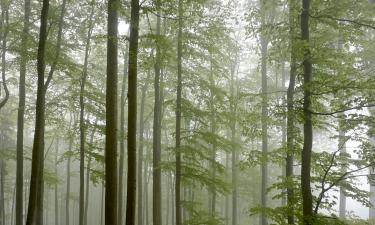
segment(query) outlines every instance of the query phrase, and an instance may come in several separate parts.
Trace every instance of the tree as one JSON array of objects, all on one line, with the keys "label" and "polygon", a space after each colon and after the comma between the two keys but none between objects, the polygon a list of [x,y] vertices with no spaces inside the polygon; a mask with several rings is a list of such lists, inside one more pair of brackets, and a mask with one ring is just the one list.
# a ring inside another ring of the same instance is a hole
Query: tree
[{"label": "tree", "polygon": [[130,35],[129,40],[129,51],[128,74],[128,171],[127,194],[126,222],[126,225],[135,225],[135,213],[136,201],[135,197],[136,193],[136,134],[137,112],[137,73],[138,51],[139,22],[139,11],[140,9],[139,0],[132,0],[131,3]]},{"label": "tree", "polygon": [[[85,207],[84,205],[85,201],[84,197],[85,192],[84,177],[85,147],[85,123],[84,119],[85,109],[84,95],[85,89],[85,85],[87,77],[88,63],[90,50],[90,46],[93,27],[94,23],[93,19],[95,6],[95,0],[90,2],[91,6],[91,11],[89,17],[87,36],[85,48],[84,64],[83,67],[82,76],[80,84],[80,181],[79,214],[79,225],[86,225],[85,220]],[[85,200],[88,201],[88,199]]]},{"label": "tree", "polygon": [[27,54],[27,49],[28,38],[30,26],[30,15],[31,11],[30,0],[24,0],[24,20],[22,40],[22,49],[20,65],[19,91],[18,117],[17,118],[17,166],[16,189],[16,225],[23,225],[23,178],[23,168],[24,170],[23,161],[23,157],[24,151],[23,147],[24,137],[24,125],[25,103],[25,99],[26,95],[25,91],[26,67],[28,59]]},{"label": "tree", "polygon": [[161,96],[160,84],[161,62],[161,35],[160,31],[161,27],[160,8],[160,0],[156,0],[156,11],[158,15],[157,17],[156,34],[156,55],[154,67],[155,72],[154,91],[154,109],[153,132],[153,225],[162,225],[162,220],[161,214],[162,206],[161,197],[162,193],[161,186],[161,148]]},{"label": "tree", "polygon": [[287,202],[288,212],[287,216],[288,224],[295,224],[294,213],[294,203],[293,199],[294,197],[293,180],[293,176],[294,146],[295,129],[294,126],[294,96],[296,75],[296,71],[297,67],[296,64],[295,33],[295,20],[294,16],[295,8],[295,4],[296,4],[294,0],[289,0],[289,38],[290,58],[290,62],[289,85],[287,91],[287,133],[286,148],[287,150],[285,168],[286,173],[287,185]]},{"label": "tree", "polygon": [[[267,56],[268,42],[267,38],[265,34],[261,34],[260,40],[261,44],[261,73],[262,79],[261,77],[262,83],[262,114],[261,118],[262,128],[262,155],[263,161],[261,167],[261,205],[263,208],[267,207],[267,194],[268,166],[267,158],[268,150],[268,121],[267,123],[268,117],[268,100],[267,75]],[[261,0],[261,22],[264,25],[266,22],[265,18],[266,2]],[[267,219],[265,213],[261,214],[260,225],[268,225]]]},{"label": "tree", "polygon": [[304,138],[302,154],[301,179],[302,202],[303,210],[303,224],[308,225],[313,224],[312,197],[311,188],[311,166],[312,144],[313,138],[312,119],[312,115],[310,110],[311,104],[311,95],[310,84],[312,81],[312,67],[311,56],[309,48],[309,38],[310,40],[309,23],[310,0],[303,0],[301,18],[301,37],[305,44],[303,64],[304,74],[303,78],[304,92],[303,104],[304,126]]},{"label": "tree", "polygon": [[106,95],[106,128],[105,151],[105,187],[106,185],[105,194],[105,225],[117,225],[117,193],[117,151],[117,81],[118,63],[117,59],[118,53],[118,42],[117,38],[118,32],[118,14],[119,0],[108,0],[108,22],[107,53],[107,81],[106,88],[107,86]]},{"label": "tree", "polygon": [[125,155],[125,113],[126,91],[126,83],[128,71],[127,72],[128,51],[128,47],[126,47],[124,54],[124,65],[123,78],[121,91],[120,110],[120,132],[121,136],[120,145],[119,171],[119,185],[118,194],[119,198],[118,209],[118,225],[122,225],[123,204],[123,191],[124,193],[123,182],[124,165]]},{"label": "tree", "polygon": [[176,139],[175,148],[176,154],[175,152],[176,157],[175,174],[175,213],[176,225],[182,225],[181,214],[181,147],[181,110],[182,92],[182,42],[183,12],[183,0],[178,0],[178,26],[177,49],[177,88],[176,111]]},{"label": "tree", "polygon": [[35,127],[33,147],[32,154],[32,166],[31,170],[30,191],[29,201],[27,218],[26,221],[26,225],[35,225],[37,220],[37,211],[42,209],[38,203],[37,199],[40,198],[41,193],[42,189],[41,185],[43,180],[43,169],[41,165],[43,164],[44,146],[45,112],[45,85],[44,81],[45,65],[45,52],[47,36],[47,24],[49,5],[49,0],[43,0],[43,4],[41,14],[41,22],[39,35],[39,39],[37,60],[38,82],[37,91],[36,112]]}]

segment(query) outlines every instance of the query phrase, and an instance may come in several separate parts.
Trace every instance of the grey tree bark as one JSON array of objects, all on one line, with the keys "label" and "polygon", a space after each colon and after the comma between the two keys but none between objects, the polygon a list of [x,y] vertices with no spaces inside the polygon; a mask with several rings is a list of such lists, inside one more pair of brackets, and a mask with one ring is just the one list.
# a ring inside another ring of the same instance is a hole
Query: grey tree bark
[{"label": "grey tree bark", "polygon": [[[311,164],[312,144],[313,138],[312,119],[312,115],[310,110],[311,104],[311,91],[309,86],[312,80],[312,69],[311,56],[310,51],[308,47],[304,51],[304,56],[303,65],[304,77],[303,82],[304,88],[303,110],[304,118],[304,138],[302,154],[301,179],[302,202],[303,214],[303,225],[309,225],[313,224],[312,198],[311,185]],[[309,22],[310,0],[302,0],[301,28],[302,40],[308,45],[310,40]]]},{"label": "grey tree bark", "polygon": [[85,185],[84,174],[85,170],[84,167],[85,161],[85,157],[86,127],[84,119],[85,113],[85,101],[84,103],[85,88],[88,72],[88,63],[90,51],[91,38],[92,34],[93,26],[93,19],[95,4],[95,0],[91,0],[91,8],[88,25],[87,35],[85,47],[85,52],[83,70],[80,82],[80,99],[79,97],[80,105],[80,163],[79,168],[80,174],[79,183],[80,181],[79,198],[79,225],[86,225],[85,220]]},{"label": "grey tree bark", "polygon": [[118,41],[117,37],[118,33],[118,14],[119,0],[108,0],[108,23],[107,30],[108,34],[107,41],[107,59],[106,108],[106,115],[105,160],[105,225],[117,225],[118,194],[117,159],[117,143],[118,139],[117,124],[117,104],[118,62]]},{"label": "grey tree bark", "polygon": [[23,225],[23,187],[24,183],[23,178],[23,170],[24,168],[23,163],[23,159],[24,125],[25,103],[26,96],[25,91],[26,70],[26,66],[28,61],[27,52],[28,48],[27,47],[28,38],[30,27],[30,15],[31,11],[30,0],[24,0],[24,21],[22,38],[21,43],[22,48],[20,64],[19,92],[19,99],[17,121],[17,157],[16,180],[16,225]]},{"label": "grey tree bark", "polygon": [[[160,16],[157,16],[156,35],[156,57],[154,67],[155,72],[154,91],[154,110],[153,133],[153,225],[162,225],[162,215],[161,217],[162,203],[161,198],[162,194],[161,187],[161,170],[160,166],[161,160],[161,113],[160,84],[161,62],[161,48],[160,44],[161,26],[161,20]],[[158,15],[160,15],[160,0],[156,0],[156,10]]]},{"label": "grey tree bark", "polygon": [[296,18],[294,18],[294,13],[296,9],[296,0],[288,0],[289,8],[289,43],[291,51],[290,56],[290,70],[289,85],[287,91],[287,134],[286,146],[287,150],[286,157],[286,167],[287,191],[287,208],[288,206],[287,220],[289,225],[295,224],[294,211],[294,191],[292,183],[293,179],[293,175],[294,147],[294,139],[295,135],[294,120],[295,115],[294,112],[294,97],[296,74],[296,68],[297,70],[296,61],[296,53],[295,44],[296,34],[295,30],[296,22]]},{"label": "grey tree bark", "polygon": [[125,141],[126,137],[125,128],[125,114],[126,92],[126,82],[128,73],[127,69],[128,57],[128,45],[126,45],[126,48],[124,52],[124,63],[123,78],[121,91],[120,110],[120,147],[119,168],[119,173],[118,171],[119,176],[118,203],[118,225],[122,225],[123,223],[123,198],[124,193],[123,182],[124,167],[125,155]]},{"label": "grey tree bark", "polygon": [[140,9],[139,0],[131,0],[131,12],[129,46],[128,78],[128,170],[127,193],[126,223],[126,225],[135,225],[136,193],[136,135],[137,113],[137,72],[138,50],[139,22],[139,13]]},{"label": "grey tree bark", "polygon": [[182,225],[181,214],[181,147],[181,116],[182,94],[182,35],[183,19],[182,21],[183,13],[183,4],[182,0],[178,0],[178,27],[177,50],[177,88],[176,111],[176,138],[175,149],[176,153],[175,178],[175,213],[176,225]]}]

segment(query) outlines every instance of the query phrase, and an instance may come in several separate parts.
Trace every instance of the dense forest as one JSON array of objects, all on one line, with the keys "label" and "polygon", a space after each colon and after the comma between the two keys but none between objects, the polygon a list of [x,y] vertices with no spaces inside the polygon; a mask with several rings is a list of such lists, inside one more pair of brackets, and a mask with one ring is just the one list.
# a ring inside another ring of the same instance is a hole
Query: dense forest
[{"label": "dense forest", "polygon": [[375,0],[86,0],[0,0],[0,66],[0,225],[269,225],[274,224],[331,225],[355,225],[375,224],[375,83]]}]

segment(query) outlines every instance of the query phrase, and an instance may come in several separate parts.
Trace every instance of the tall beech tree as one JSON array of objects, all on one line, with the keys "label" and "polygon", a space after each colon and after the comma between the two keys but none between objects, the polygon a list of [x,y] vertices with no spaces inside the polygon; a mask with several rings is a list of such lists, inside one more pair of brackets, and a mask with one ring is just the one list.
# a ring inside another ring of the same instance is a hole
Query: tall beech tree
[{"label": "tall beech tree", "polygon": [[137,113],[137,73],[138,51],[139,23],[139,13],[140,9],[139,0],[131,0],[131,14],[130,25],[129,48],[128,76],[128,147],[128,168],[127,191],[126,225],[135,225],[136,191],[136,147]]},{"label": "tall beech tree", "polygon": [[295,147],[294,144],[295,135],[294,120],[295,115],[294,112],[294,96],[297,65],[296,64],[296,50],[295,46],[296,34],[296,18],[294,18],[296,7],[296,0],[288,0],[289,9],[289,13],[288,17],[289,21],[289,38],[290,60],[289,85],[287,91],[287,124],[286,151],[285,173],[287,181],[287,185],[286,189],[287,193],[287,205],[288,209],[287,218],[288,224],[295,224],[294,211],[294,190],[292,185],[293,183],[293,173],[294,175],[293,167]]},{"label": "tall beech tree", "polygon": [[43,4],[41,13],[38,50],[37,59],[37,64],[38,80],[37,91],[36,112],[35,127],[33,147],[32,154],[32,164],[31,171],[30,188],[30,192],[28,206],[28,212],[26,221],[26,225],[36,225],[37,219],[37,212],[41,207],[38,203],[37,199],[41,197],[38,196],[43,194],[41,193],[42,189],[40,180],[44,181],[43,180],[43,170],[41,166],[43,161],[44,151],[44,141],[45,119],[45,85],[44,81],[45,65],[45,53],[47,37],[47,25],[49,6],[49,0],[43,0]]},{"label": "tall beech tree", "polygon": [[178,26],[177,49],[177,88],[176,111],[176,132],[175,153],[176,157],[175,174],[175,213],[176,225],[182,225],[181,214],[181,147],[181,132],[182,96],[182,43],[183,13],[183,0],[178,0]]},{"label": "tall beech tree", "polygon": [[153,132],[153,225],[162,225],[162,202],[161,197],[162,193],[161,176],[161,116],[161,90],[160,86],[161,70],[161,31],[160,4],[160,0],[155,0],[157,16],[156,35],[156,52],[154,68],[155,72],[154,89],[154,109]]},{"label": "tall beech tree", "polygon": [[117,56],[118,58],[118,14],[119,0],[108,0],[108,25],[107,29],[108,34],[107,39],[107,61],[106,108],[106,128],[105,151],[105,221],[105,225],[117,225],[117,208],[118,202],[117,195],[118,197],[117,186],[118,181],[117,172],[117,139],[118,141],[117,132],[117,103],[118,61]]},{"label": "tall beech tree", "polygon": [[24,0],[24,15],[23,28],[22,33],[23,33],[21,42],[22,48],[20,66],[19,93],[18,107],[17,122],[17,165],[16,188],[16,225],[23,225],[23,162],[23,141],[25,109],[26,93],[26,67],[28,59],[27,55],[28,47],[28,38],[30,27],[30,21],[31,5],[30,0]]},{"label": "tall beech tree", "polygon": [[90,2],[91,9],[88,21],[87,37],[85,47],[85,52],[83,69],[80,84],[80,94],[79,98],[80,104],[80,182],[79,205],[79,225],[85,225],[85,184],[84,176],[85,148],[86,137],[85,133],[86,127],[84,119],[85,113],[85,103],[84,98],[85,90],[85,86],[88,73],[88,65],[90,50],[91,39],[94,22],[93,20],[95,5],[95,0]]},{"label": "tall beech tree", "polygon": [[308,225],[315,223],[314,222],[312,206],[313,208],[313,201],[311,189],[311,160],[312,152],[313,132],[312,125],[311,100],[311,88],[310,84],[312,81],[312,68],[311,55],[309,47],[310,36],[309,21],[310,4],[310,0],[302,0],[301,27],[301,38],[305,43],[304,55],[303,64],[303,82],[304,86],[303,111],[304,118],[303,135],[304,139],[302,152],[301,179],[302,200],[303,214],[303,224]]}]

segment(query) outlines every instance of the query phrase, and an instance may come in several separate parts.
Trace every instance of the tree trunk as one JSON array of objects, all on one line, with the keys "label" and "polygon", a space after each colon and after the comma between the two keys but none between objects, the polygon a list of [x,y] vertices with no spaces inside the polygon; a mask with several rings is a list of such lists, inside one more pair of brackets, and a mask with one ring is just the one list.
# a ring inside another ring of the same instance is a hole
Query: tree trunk
[{"label": "tree trunk", "polygon": [[[338,147],[340,150],[340,154],[342,157],[346,157],[347,154],[346,149],[346,144],[345,144],[347,140],[346,139],[345,132],[343,129],[343,123],[345,122],[344,120],[340,120],[339,123],[339,142]],[[339,217],[344,220],[346,215],[346,203],[345,188],[340,186],[339,210]],[[345,167],[344,165],[341,169],[341,173],[344,174],[347,172]],[[342,113],[340,116],[344,116]]]},{"label": "tree trunk", "polygon": [[[89,199],[90,189],[90,177],[91,161],[92,159],[89,154],[88,158],[88,162],[86,170],[86,185],[85,200],[84,219],[84,225],[87,225],[88,217],[88,209],[89,203],[90,197]],[[89,145],[91,147],[93,146],[94,136],[96,131],[97,121],[95,121],[94,128],[91,134]]]},{"label": "tree trunk", "polygon": [[117,194],[118,189],[117,184],[117,140],[118,142],[117,133],[117,85],[118,79],[117,75],[118,69],[118,42],[117,38],[118,30],[118,14],[119,0],[108,0],[108,26],[107,49],[107,74],[106,107],[106,127],[105,150],[105,187],[106,185],[105,194],[105,225],[117,225],[118,220],[117,217],[117,205],[118,201]]},{"label": "tree trunk", "polygon": [[[266,38],[265,34],[261,34],[261,39],[260,37],[261,45],[261,66],[262,100],[262,114],[261,118],[262,130],[262,153],[261,176],[261,207],[266,209],[267,205],[267,198],[268,164],[267,160],[268,148],[268,98],[267,91],[268,93],[267,80],[267,61],[268,41]],[[264,0],[259,3],[261,4],[262,18],[262,25],[265,25],[265,8],[264,4],[266,4]],[[260,221],[260,225],[266,225],[268,224],[266,216],[262,210]]]},{"label": "tree trunk", "polygon": [[[312,144],[313,138],[312,119],[312,115],[310,111],[311,101],[311,95],[310,84],[312,80],[312,70],[311,55],[308,46],[304,51],[304,61],[303,59],[304,77],[303,81],[304,87],[304,98],[303,102],[304,124],[304,139],[301,163],[302,161],[301,172],[301,184],[302,196],[303,218],[303,224],[308,225],[313,224],[312,199],[311,185],[310,181],[311,175],[311,164]],[[305,43],[307,47],[309,43],[309,20],[310,0],[303,0],[302,12],[301,17],[301,29],[302,39]]]},{"label": "tree trunk", "polygon": [[139,13],[140,9],[139,0],[131,0],[131,23],[130,27],[129,48],[128,76],[128,170],[127,193],[126,223],[126,225],[135,225],[135,218],[136,196],[136,135],[137,113],[137,70],[138,46],[139,24]]},{"label": "tree trunk", "polygon": [[287,151],[286,156],[286,165],[287,191],[287,203],[288,211],[287,216],[288,224],[295,224],[294,213],[294,200],[293,178],[294,144],[295,131],[294,126],[294,116],[295,118],[294,109],[294,96],[296,73],[297,68],[296,63],[296,50],[294,46],[295,44],[295,30],[296,18],[294,18],[296,0],[288,0],[289,7],[289,21],[290,25],[289,30],[289,43],[291,51],[290,56],[290,70],[289,85],[287,91],[287,134],[286,147]]},{"label": "tree trunk", "polygon": [[145,224],[150,224],[149,221],[149,209],[148,205],[149,201],[149,192],[148,188],[149,180],[148,166],[148,162],[146,161],[145,161],[144,178],[144,183],[145,201],[144,206]]},{"label": "tree trunk", "polygon": [[125,159],[125,140],[126,136],[125,131],[125,113],[126,91],[127,70],[128,54],[128,44],[127,46],[124,53],[124,66],[123,77],[121,93],[120,119],[120,148],[119,169],[119,179],[118,200],[119,198],[118,207],[118,225],[122,225],[123,223],[123,196],[124,192],[123,183],[124,163]]},{"label": "tree trunk", "polygon": [[30,187],[29,203],[28,208],[28,213],[26,221],[26,225],[36,225],[37,213],[38,210],[41,210],[40,206],[37,200],[42,193],[41,192],[42,189],[41,184],[43,180],[43,169],[40,165],[42,164],[44,153],[44,143],[45,109],[44,75],[45,71],[45,58],[44,60],[46,42],[47,36],[47,25],[49,5],[49,0],[43,0],[43,4],[41,14],[41,18],[40,33],[37,58],[37,66],[38,76],[36,108],[36,116],[35,123],[34,140],[32,152],[32,159]]},{"label": "tree trunk", "polygon": [[182,94],[182,30],[183,22],[182,18],[183,14],[183,5],[182,0],[178,0],[178,15],[179,17],[178,22],[179,22],[177,46],[177,89],[176,112],[176,150],[175,148],[176,154],[175,183],[175,211],[176,225],[182,225],[181,214],[181,147],[181,116]]},{"label": "tree trunk", "polygon": [[66,225],[69,225],[70,223],[70,217],[69,213],[70,207],[70,179],[71,161],[71,157],[70,155],[72,150],[73,144],[73,137],[70,137],[69,144],[69,152],[67,160],[67,169],[66,176],[67,174],[66,193],[66,203],[65,207],[66,219]]},{"label": "tree trunk", "polygon": [[88,62],[90,51],[90,45],[93,27],[93,19],[95,4],[95,0],[92,0],[91,5],[91,10],[89,18],[89,23],[85,48],[85,52],[83,70],[80,85],[80,168],[80,174],[79,205],[79,225],[85,225],[85,217],[84,219],[85,212],[84,203],[85,205],[84,193],[85,189],[84,180],[84,175],[85,169],[84,171],[85,153],[85,130],[86,130],[84,118],[84,110],[85,106],[84,97],[86,78],[87,79]]},{"label": "tree trunk", "polygon": [[231,99],[230,105],[231,111],[231,133],[232,155],[232,189],[232,225],[237,225],[237,213],[238,215],[237,209],[238,187],[237,183],[238,179],[238,170],[237,166],[238,158],[236,138],[236,134],[237,112],[237,107],[235,89],[235,85],[236,81],[235,76],[237,64],[237,55],[234,64],[231,69],[231,85],[230,89]]},{"label": "tree trunk", "polygon": [[31,11],[30,0],[25,0],[24,5],[24,21],[21,44],[22,48],[20,64],[19,94],[19,100],[17,122],[17,157],[16,180],[16,225],[23,225],[23,143],[24,135],[23,137],[24,127],[25,101],[26,96],[25,91],[25,87],[26,67],[28,59],[27,54],[27,44],[30,26],[30,15]]},{"label": "tree trunk", "polygon": [[[216,117],[214,101],[215,101],[215,97],[214,88],[215,84],[213,66],[213,59],[212,52],[210,52],[210,73],[209,78],[210,86],[210,114],[211,120],[210,124],[211,128],[211,133],[213,136],[216,132]],[[215,184],[213,184],[213,186],[209,188],[209,212],[211,216],[211,217],[215,217],[216,211],[216,191]],[[215,165],[216,161],[216,140],[213,140],[211,152],[211,173],[212,179],[215,179],[216,175]],[[184,193],[184,200],[186,200],[185,195]]]},{"label": "tree trunk", "polygon": [[[59,211],[58,204],[58,183],[56,182],[54,186],[54,192],[55,202],[54,200],[55,206],[55,225],[59,225],[59,216],[58,209]],[[55,172],[57,178],[58,176],[58,159],[59,145],[59,141],[58,138],[56,142],[55,163]]]},{"label": "tree trunk", "polygon": [[[228,193],[225,197],[225,207],[224,211],[225,219],[225,225],[229,225],[230,223],[230,211],[229,213],[230,207],[230,197]],[[231,157],[229,153],[227,151],[225,158],[225,167],[227,171],[230,169],[230,163]],[[227,172],[227,176],[229,179],[230,175],[229,172]],[[233,170],[232,171],[233,173]],[[233,196],[232,197],[233,199]]]},{"label": "tree trunk", "polygon": [[138,204],[137,209],[138,213],[137,222],[138,225],[143,225],[143,181],[142,177],[143,169],[143,158],[144,136],[144,115],[146,99],[146,92],[148,88],[150,76],[151,74],[149,71],[144,86],[142,87],[141,96],[140,116],[139,123],[139,142],[138,163],[138,168],[137,172],[138,180],[137,179],[138,187],[137,194],[138,200]]},{"label": "tree trunk", "polygon": [[[5,175],[5,170],[6,166],[5,165],[5,161],[3,160],[1,160],[0,171],[0,177],[1,175],[0,182],[0,221],[1,225],[5,225],[6,224],[5,221],[5,193],[4,189]],[[3,139],[4,141],[4,138]]]},{"label": "tree trunk", "polygon": [[[154,94],[154,110],[153,133],[153,225],[162,225],[162,221],[161,212],[162,208],[161,197],[162,194],[161,189],[161,170],[160,166],[161,160],[161,112],[160,87],[160,81],[161,59],[160,32],[161,24],[161,20],[160,16],[157,16],[156,39],[156,57],[154,67],[155,71]],[[156,8],[157,14],[160,14],[160,0],[156,0]]]}]

